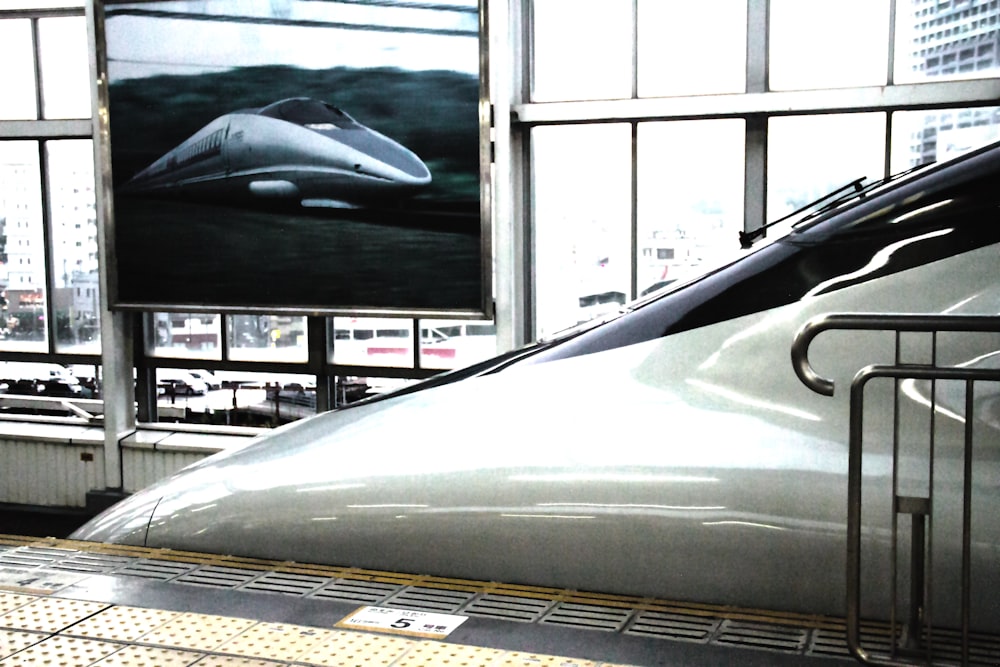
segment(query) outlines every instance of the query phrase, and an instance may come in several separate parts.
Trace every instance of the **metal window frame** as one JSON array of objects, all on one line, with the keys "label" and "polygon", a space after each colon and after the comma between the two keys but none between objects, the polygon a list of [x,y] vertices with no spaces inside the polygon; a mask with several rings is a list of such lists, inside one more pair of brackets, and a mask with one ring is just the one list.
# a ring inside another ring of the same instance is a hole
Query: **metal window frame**
[{"label": "metal window frame", "polygon": [[[531,195],[530,129],[545,125],[631,123],[633,127],[633,184],[636,178],[635,129],[640,122],[736,118],[745,120],[745,165],[744,232],[761,228],[767,220],[768,120],[773,117],[874,112],[886,113],[884,172],[888,176],[893,112],[997,105],[1000,98],[1000,78],[895,84],[894,79],[896,40],[897,0],[889,1],[887,85],[813,90],[773,91],[769,89],[769,50],[770,0],[747,0],[746,91],[742,93],[648,98],[637,98],[634,87],[631,99],[589,101],[535,102],[529,100],[531,65],[514,71],[521,76],[518,98],[510,105],[511,134],[521,151],[512,157],[519,162],[512,167],[520,180],[519,188],[511,190],[514,228],[524,230],[526,264],[531,270],[529,284],[517,294],[523,300],[514,304],[513,308],[527,313],[526,340],[530,340],[537,331],[533,287],[537,278],[533,271],[533,230],[536,223]],[[532,0],[520,0],[519,34],[530,55]],[[633,186],[632,212],[633,226],[632,282],[634,286],[638,269],[636,226],[636,190]],[[636,66],[634,54],[632,75],[635,82]],[[498,273],[508,267],[498,265]]]}]

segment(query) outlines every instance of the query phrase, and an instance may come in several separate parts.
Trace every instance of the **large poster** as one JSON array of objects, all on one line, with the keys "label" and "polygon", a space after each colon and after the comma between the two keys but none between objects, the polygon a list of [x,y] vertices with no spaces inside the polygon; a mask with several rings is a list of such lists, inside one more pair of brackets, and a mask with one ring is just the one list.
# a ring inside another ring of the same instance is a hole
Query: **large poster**
[{"label": "large poster", "polygon": [[481,153],[479,0],[191,0],[122,2],[106,0],[97,4],[107,69],[113,196],[113,245],[116,255],[110,288],[112,307],[169,309],[208,308],[323,313],[375,310],[410,312],[446,311],[487,312],[489,229]]}]

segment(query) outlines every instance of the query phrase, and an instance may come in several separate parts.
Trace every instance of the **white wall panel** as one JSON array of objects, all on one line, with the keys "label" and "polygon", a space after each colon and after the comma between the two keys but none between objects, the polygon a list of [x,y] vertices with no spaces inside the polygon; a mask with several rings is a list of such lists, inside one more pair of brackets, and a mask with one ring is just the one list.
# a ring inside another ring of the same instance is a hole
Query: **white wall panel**
[{"label": "white wall panel", "polygon": [[102,445],[19,439],[0,439],[0,502],[33,505],[68,507],[84,507],[88,490],[105,487]]}]

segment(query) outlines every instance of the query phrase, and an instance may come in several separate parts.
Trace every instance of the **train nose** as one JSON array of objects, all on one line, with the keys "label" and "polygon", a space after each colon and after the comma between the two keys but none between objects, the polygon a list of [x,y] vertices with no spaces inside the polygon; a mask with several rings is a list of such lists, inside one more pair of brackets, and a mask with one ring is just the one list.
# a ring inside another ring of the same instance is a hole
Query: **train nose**
[{"label": "train nose", "polygon": [[161,498],[159,493],[140,492],[121,501],[104,511],[76,530],[69,538],[73,539],[138,546],[145,546],[148,527],[154,511]]}]

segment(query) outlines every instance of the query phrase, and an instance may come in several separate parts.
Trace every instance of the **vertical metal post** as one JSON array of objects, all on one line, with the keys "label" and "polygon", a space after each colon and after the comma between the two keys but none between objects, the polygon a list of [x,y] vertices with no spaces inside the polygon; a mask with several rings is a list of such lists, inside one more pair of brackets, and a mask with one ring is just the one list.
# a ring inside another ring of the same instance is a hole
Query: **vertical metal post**
[{"label": "vertical metal post", "polygon": [[104,436],[105,485],[109,489],[123,489],[123,477],[120,441],[136,429],[135,393],[133,375],[133,314],[110,311],[111,289],[114,284],[113,267],[116,260],[112,210],[107,68],[104,38],[103,14],[97,11],[93,0],[87,0],[86,8],[92,87],[92,105],[96,207],[100,261],[99,268],[101,281],[100,298],[100,323],[102,354],[102,394],[105,412]]},{"label": "vertical metal post", "polygon": [[848,485],[846,572],[847,589],[846,594],[846,611],[847,641],[849,650],[854,657],[863,662],[867,661],[867,654],[861,646],[860,635],[860,605],[861,535],[862,468],[863,406],[864,382],[856,382],[851,387],[849,429]]},{"label": "vertical metal post", "polygon": [[332,379],[328,373],[330,350],[329,321],[326,317],[310,316],[307,319],[308,363],[310,372],[315,376],[316,384],[316,413],[323,412],[333,409],[335,401],[332,389]]},{"label": "vertical metal post", "polygon": [[969,636],[971,620],[971,505],[972,484],[974,384],[973,380],[966,380],[966,391],[964,441],[963,500],[962,508],[963,512],[962,567],[961,577],[962,581],[961,601],[962,606],[961,619],[961,665],[969,665]]}]

